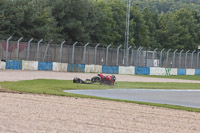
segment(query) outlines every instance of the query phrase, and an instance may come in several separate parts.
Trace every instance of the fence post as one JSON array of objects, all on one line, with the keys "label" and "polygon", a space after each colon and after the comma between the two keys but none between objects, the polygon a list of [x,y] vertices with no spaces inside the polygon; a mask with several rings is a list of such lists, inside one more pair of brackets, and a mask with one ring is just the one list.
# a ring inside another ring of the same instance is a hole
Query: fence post
[{"label": "fence post", "polygon": [[161,68],[162,62],[162,54],[165,49],[166,48],[163,48],[160,53],[160,64],[159,62],[160,66]]},{"label": "fence post", "polygon": [[63,44],[67,41],[63,41],[61,44],[60,53],[60,63],[62,63],[62,56],[63,48]]},{"label": "fence post", "polygon": [[196,68],[198,69],[199,65],[199,58],[200,50],[197,54],[197,64]]},{"label": "fence post", "polygon": [[74,64],[74,57],[75,49],[75,45],[79,42],[75,42],[73,45],[72,54],[72,62],[70,63]]},{"label": "fence post", "polygon": [[139,62],[138,66],[140,66],[140,61],[141,57],[140,59],[141,54],[141,50],[144,48],[142,46],[139,50]]},{"label": "fence post", "polygon": [[168,68],[168,59],[169,53],[171,50],[170,48],[167,52],[167,56],[166,63],[166,68]]},{"label": "fence post", "polygon": [[9,45],[9,41],[12,37],[12,36],[8,38],[6,44],[6,60],[8,60],[8,51]]},{"label": "fence post", "polygon": [[39,50],[40,44],[43,40],[42,38],[37,44],[37,53],[36,60],[39,61],[38,58],[39,60]]},{"label": "fence post", "polygon": [[122,46],[121,44],[119,47],[118,45],[117,52],[116,65],[117,66],[118,66],[119,56],[119,50]]},{"label": "fence post", "polygon": [[181,65],[181,55],[184,50],[181,50],[179,54],[179,69]]},{"label": "fence post", "polygon": [[19,45],[20,41],[24,38],[22,36],[17,42],[17,61],[19,58]]},{"label": "fence post", "polygon": [[111,45],[111,44],[107,46],[106,53],[106,64],[107,66],[108,56],[108,50]]},{"label": "fence post", "polygon": [[131,45],[129,48],[128,46],[127,52],[126,65],[127,67],[129,63],[129,51],[132,47]]},{"label": "fence post", "polygon": [[187,68],[187,55],[190,50],[189,49],[186,53],[185,62],[185,68]]},{"label": "fence post", "polygon": [[137,67],[139,63],[139,51],[141,47],[141,45],[137,50]]},{"label": "fence post", "polygon": [[88,44],[89,46],[89,42],[87,43],[86,43],[84,47],[84,51],[83,55],[82,64],[85,64],[85,60],[86,48]]},{"label": "fence post", "polygon": [[191,68],[193,68],[193,56],[195,51],[196,53],[196,51],[195,49],[192,53],[191,62]]},{"label": "fence post", "polygon": [[134,53],[134,49],[132,49],[131,52],[131,64],[133,67],[133,59]]},{"label": "fence post", "polygon": [[158,48],[154,49],[153,54],[152,66],[154,67],[154,65],[155,53],[157,49]]},{"label": "fence post", "polygon": [[[50,48],[50,43],[54,40],[50,40],[47,45],[47,46],[43,60],[44,63],[46,57],[48,53],[48,51]],[[48,62],[48,59],[47,60]]]},{"label": "fence post", "polygon": [[30,50],[30,44],[33,39],[32,37],[28,42],[27,55],[27,60],[29,60]]},{"label": "fence post", "polygon": [[175,61],[176,53],[178,49],[176,49],[173,54],[173,65],[172,63],[173,67],[175,67]]},{"label": "fence post", "polygon": [[96,60],[97,48],[100,44],[99,42],[95,47],[95,51],[94,60],[94,64],[96,64]]}]

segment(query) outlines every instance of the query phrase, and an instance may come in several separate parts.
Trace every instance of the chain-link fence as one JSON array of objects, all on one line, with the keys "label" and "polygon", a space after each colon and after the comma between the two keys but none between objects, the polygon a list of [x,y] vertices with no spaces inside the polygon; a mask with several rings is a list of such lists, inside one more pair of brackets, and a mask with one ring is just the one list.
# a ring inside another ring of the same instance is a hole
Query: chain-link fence
[{"label": "chain-link fence", "polygon": [[[120,49],[109,47],[111,48],[103,48],[97,45],[99,47],[90,47],[90,45],[80,46],[76,45],[79,43],[75,43],[70,45],[64,44],[65,45],[58,44],[30,43],[26,42],[6,41],[2,40],[0,43],[0,60],[28,60],[46,62],[60,62],[64,63],[85,64],[107,65],[118,66],[127,66],[150,67],[163,67],[170,68],[168,67],[175,68],[193,68],[200,69],[199,58],[199,51],[181,51],[177,50],[173,51],[169,50],[160,50],[160,51],[156,49],[152,51],[147,49],[143,49],[142,47],[130,49],[129,51],[124,52],[124,49]],[[124,60],[127,58],[128,55],[128,60]]]}]

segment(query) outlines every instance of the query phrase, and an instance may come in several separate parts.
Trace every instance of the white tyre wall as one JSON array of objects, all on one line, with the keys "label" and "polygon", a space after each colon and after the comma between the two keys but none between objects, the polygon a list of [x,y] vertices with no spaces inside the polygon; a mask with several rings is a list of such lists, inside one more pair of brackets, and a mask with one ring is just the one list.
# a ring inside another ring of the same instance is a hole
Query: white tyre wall
[{"label": "white tyre wall", "polygon": [[22,70],[38,70],[38,61],[28,61],[22,60]]},{"label": "white tyre wall", "polygon": [[61,63],[53,62],[53,71],[62,72],[67,72],[67,70],[68,64],[66,63]]},{"label": "white tyre wall", "polygon": [[135,74],[135,67],[132,66],[130,67],[119,66],[119,74]]},{"label": "white tyre wall", "polygon": [[166,75],[166,69],[165,68],[155,67],[150,67],[150,75]]}]

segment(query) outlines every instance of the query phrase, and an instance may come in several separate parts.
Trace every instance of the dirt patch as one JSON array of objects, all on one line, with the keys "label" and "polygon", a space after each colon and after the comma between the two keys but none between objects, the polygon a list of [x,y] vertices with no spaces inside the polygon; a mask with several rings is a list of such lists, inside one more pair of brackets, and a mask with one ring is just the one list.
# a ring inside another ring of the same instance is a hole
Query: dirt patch
[{"label": "dirt patch", "polygon": [[[123,132],[129,133],[136,132],[151,132],[156,133],[165,132],[188,133],[200,133],[200,113],[189,112],[155,107],[146,106],[129,103],[126,103],[91,99],[76,98],[53,96],[11,93],[3,92],[5,93],[0,92],[0,132],[7,133],[13,132],[26,133],[34,133],[36,132],[41,133],[48,132],[53,133],[80,132],[84,133],[105,132],[109,133],[118,132],[116,133]],[[86,78],[94,76],[95,74],[50,72],[32,71],[18,71],[6,70],[4,71],[0,71],[0,81],[9,81],[28,80],[40,78],[49,79],[58,79],[71,80],[76,74],[81,78]],[[144,77],[120,75],[116,75],[118,81],[130,81],[159,82],[163,81],[163,79],[148,78]],[[173,78],[166,81],[175,81]],[[177,80],[182,82],[186,80]]]}]

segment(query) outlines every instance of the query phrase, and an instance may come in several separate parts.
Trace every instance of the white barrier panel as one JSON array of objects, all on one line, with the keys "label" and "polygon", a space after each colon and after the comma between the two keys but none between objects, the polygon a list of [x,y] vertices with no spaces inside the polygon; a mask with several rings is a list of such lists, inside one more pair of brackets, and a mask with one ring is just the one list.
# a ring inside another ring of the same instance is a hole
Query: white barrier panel
[{"label": "white barrier panel", "polygon": [[123,66],[119,66],[119,74],[135,74],[135,67],[132,66],[128,67]]},{"label": "white barrier panel", "polygon": [[195,75],[195,69],[186,69],[186,75]]},{"label": "white barrier panel", "polygon": [[0,69],[3,69],[4,70],[6,66],[6,62],[4,62],[0,61]]},{"label": "white barrier panel", "polygon": [[102,73],[102,66],[98,65],[85,65],[85,73]]},{"label": "white barrier panel", "polygon": [[53,71],[66,72],[67,72],[67,70],[68,64],[66,63],[61,63],[53,62]]},{"label": "white barrier panel", "polygon": [[170,74],[171,75],[177,75],[177,70],[178,72],[177,68],[172,68]]},{"label": "white barrier panel", "polygon": [[28,61],[22,60],[22,70],[38,70],[38,61]]},{"label": "white barrier panel", "polygon": [[166,75],[166,69],[165,68],[157,67],[150,67],[150,75]]}]

